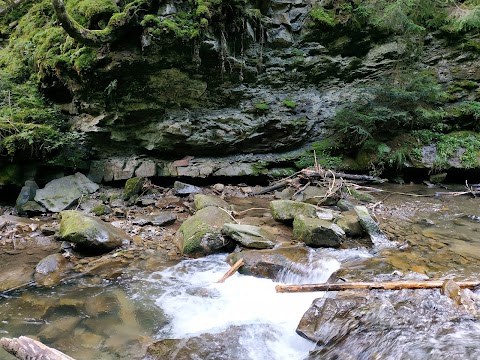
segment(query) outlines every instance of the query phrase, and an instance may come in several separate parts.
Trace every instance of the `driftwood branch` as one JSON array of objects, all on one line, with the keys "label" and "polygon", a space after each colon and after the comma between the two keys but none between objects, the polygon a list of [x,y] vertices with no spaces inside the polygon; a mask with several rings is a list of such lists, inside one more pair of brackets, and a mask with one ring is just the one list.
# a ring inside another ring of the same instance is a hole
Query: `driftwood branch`
[{"label": "driftwood branch", "polygon": [[384,183],[386,180],[379,177],[371,176],[367,175],[349,174],[341,172],[336,172],[331,170],[318,172],[313,170],[308,169],[304,169],[300,171],[303,176],[310,177],[329,177],[342,178],[346,180],[363,181],[378,183]]},{"label": "driftwood branch", "polygon": [[[303,292],[326,291],[339,291],[357,289],[367,289],[369,290],[374,289],[389,290],[412,289],[424,289],[441,288],[445,280],[430,280],[426,281],[400,281],[378,282],[357,282],[335,283],[304,284],[296,285],[277,285],[275,288],[278,293],[290,292]],[[472,288],[480,285],[480,281],[459,281],[455,283],[460,287],[467,288]]]},{"label": "driftwood branch", "polygon": [[8,352],[21,360],[74,360],[73,358],[55,349],[51,348],[36,340],[23,336],[16,338],[0,338],[0,346]]},{"label": "driftwood branch", "polygon": [[63,0],[51,0],[58,19],[61,25],[67,33],[70,36],[80,43],[92,46],[98,46],[111,43],[117,40],[127,29],[134,19],[138,19],[138,12],[142,10],[147,10],[150,8],[152,0],[137,0],[125,6],[124,11],[113,15],[104,29],[98,30],[91,30],[84,27],[69,15],[67,11]]},{"label": "driftwood branch", "polygon": [[234,274],[242,265],[244,265],[243,259],[239,259],[217,282],[218,283],[222,283],[228,278]]}]

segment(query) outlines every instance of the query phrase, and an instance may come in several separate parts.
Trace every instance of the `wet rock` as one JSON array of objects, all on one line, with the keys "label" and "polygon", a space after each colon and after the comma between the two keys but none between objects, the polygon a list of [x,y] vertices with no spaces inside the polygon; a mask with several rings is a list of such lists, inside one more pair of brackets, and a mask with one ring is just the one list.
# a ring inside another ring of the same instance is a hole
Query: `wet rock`
[{"label": "wet rock", "polygon": [[46,207],[49,211],[58,212],[67,209],[77,202],[80,197],[87,194],[92,193],[98,190],[99,186],[80,173],[76,173],[76,174],[53,180],[50,182],[42,189],[37,190],[35,197],[35,201]]},{"label": "wet rock", "polygon": [[132,224],[143,226],[148,225],[160,226],[164,226],[169,225],[175,222],[177,218],[174,212],[162,212],[155,215],[145,215],[137,217],[133,220],[132,219]]},{"label": "wet rock", "polygon": [[142,177],[133,177],[135,178],[128,179],[125,184],[123,191],[123,199],[126,201],[130,200],[133,197],[139,194],[143,187],[146,181],[146,179]]},{"label": "wet rock", "polygon": [[[151,360],[162,360],[166,359],[187,360],[212,359],[219,360],[244,359],[250,358],[249,354],[251,349],[242,344],[242,340],[251,328],[248,324],[239,326],[231,326],[222,332],[214,334],[207,333],[184,339],[164,339],[156,342],[148,347],[146,355],[146,359]],[[273,338],[274,330],[267,326],[256,325],[255,336],[259,343],[267,342]]]},{"label": "wet rock", "polygon": [[109,214],[113,211],[112,210],[110,207],[110,206],[103,204],[98,204],[98,205],[94,207],[89,211],[96,216],[100,216],[104,215]]},{"label": "wet rock", "polygon": [[466,289],[461,289],[455,281],[449,279],[444,281],[441,290],[442,294],[448,297],[454,301],[457,305],[461,306],[466,310],[473,315],[478,315],[479,311],[474,299],[475,296],[479,301],[478,296],[474,295],[470,290]]},{"label": "wet rock", "polygon": [[376,200],[374,196],[367,192],[358,190],[353,188],[354,187],[348,187],[347,194],[347,196],[349,196],[352,198],[364,203],[374,203]]},{"label": "wet rock", "polygon": [[[27,203],[34,200],[36,193],[36,192],[39,188],[35,181],[29,180],[27,180],[21,190],[16,200],[16,204],[15,207],[17,211],[19,214],[23,214],[27,212],[27,210],[23,208]],[[30,205],[31,209],[32,205]]]},{"label": "wet rock", "polygon": [[361,298],[331,299],[333,298],[318,298],[313,301],[312,304],[302,317],[296,329],[297,334],[308,340],[315,342],[319,345],[323,345],[334,341],[344,336],[358,326],[358,320],[348,315],[351,310],[358,307],[366,301]]},{"label": "wet rock", "polygon": [[380,248],[389,247],[393,247],[394,245],[387,237],[379,227],[377,223],[373,219],[370,215],[367,208],[364,206],[355,206],[354,210],[358,217],[360,223],[365,231],[369,236],[372,242],[376,247]]},{"label": "wet rock", "polygon": [[308,217],[315,218],[317,210],[316,206],[306,203],[288,200],[274,200],[270,202],[270,207],[273,218],[278,221],[291,221],[297,216],[302,215]]},{"label": "wet rock", "polygon": [[301,215],[296,217],[295,218],[293,224],[293,238],[302,241],[307,245],[313,247],[339,247],[344,239],[345,237],[345,232],[337,225],[321,219],[308,218]]},{"label": "wet rock", "polygon": [[338,219],[335,223],[344,231],[347,236],[352,237],[361,237],[364,232],[363,228],[360,223],[358,218],[355,214],[349,213],[344,213],[342,217]]},{"label": "wet rock", "polygon": [[70,316],[66,316],[52,322],[44,327],[45,328],[37,334],[41,341],[51,342],[63,337],[67,334],[72,334],[75,328],[82,319],[79,317]]},{"label": "wet rock", "polygon": [[175,194],[178,195],[185,195],[202,193],[203,190],[199,187],[181,182],[175,180],[174,184]]},{"label": "wet rock", "polygon": [[337,202],[337,206],[343,211],[352,211],[356,205],[350,201],[345,199],[341,199]]},{"label": "wet rock", "polygon": [[214,206],[210,206],[200,210],[194,215],[188,218],[179,228],[175,236],[175,242],[180,252],[188,255],[199,256],[226,250],[232,247],[233,242],[227,240],[220,231],[225,223],[230,222],[231,218],[226,211]]},{"label": "wet rock", "polygon": [[35,282],[39,285],[46,286],[52,286],[56,285],[60,282],[62,274],[68,269],[70,264],[64,256],[60,254],[52,254],[41,260],[37,265],[35,269],[35,273],[34,278]]},{"label": "wet rock", "polygon": [[331,205],[335,204],[337,196],[335,190],[329,189],[327,187],[319,186],[307,186],[304,190],[296,195],[292,200],[305,202],[310,204],[317,205],[321,204],[324,205]]},{"label": "wet rock", "polygon": [[273,248],[275,245],[274,236],[270,233],[264,229],[258,226],[229,223],[224,225],[222,229],[222,233],[238,242],[244,246],[250,248],[262,249],[266,249]]},{"label": "wet rock", "polygon": [[217,196],[207,195],[201,194],[197,194],[194,196],[194,200],[195,208],[198,210],[210,206],[215,206],[220,208],[227,209],[226,210],[230,208],[229,204],[224,200],[221,198]]},{"label": "wet rock", "polygon": [[47,212],[47,209],[40,204],[34,201],[27,201],[21,208],[19,212],[20,213],[26,214],[30,216],[32,215],[39,214]]},{"label": "wet rock", "polygon": [[292,263],[301,264],[306,264],[308,261],[309,249],[303,246],[287,246],[283,247],[279,247],[274,249],[242,251],[228,255],[227,262],[232,265],[240,259],[242,258],[245,264],[238,270],[242,274],[273,279],[277,279],[280,274],[288,269],[291,269]]},{"label": "wet rock", "polygon": [[90,316],[98,316],[99,314],[108,313],[113,311],[117,311],[119,307],[119,304],[115,295],[108,293],[103,292],[98,294],[94,294],[88,297],[85,301],[85,313]]},{"label": "wet rock", "polygon": [[444,173],[434,174],[430,175],[429,180],[431,183],[436,184],[443,183],[445,180],[447,176],[447,173],[443,172]]},{"label": "wet rock", "polygon": [[112,225],[92,216],[86,215],[80,212],[71,210],[61,212],[60,235],[63,240],[76,244],[76,248],[80,250],[86,250],[104,252],[129,243],[131,239],[124,231]]}]

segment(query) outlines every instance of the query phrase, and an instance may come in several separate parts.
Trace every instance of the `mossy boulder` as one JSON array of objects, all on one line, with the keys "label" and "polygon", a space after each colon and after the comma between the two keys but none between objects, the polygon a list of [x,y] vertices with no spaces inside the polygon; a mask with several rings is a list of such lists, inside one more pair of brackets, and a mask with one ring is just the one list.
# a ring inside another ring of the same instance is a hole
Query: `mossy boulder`
[{"label": "mossy boulder", "polygon": [[142,189],[145,183],[146,179],[142,177],[133,177],[135,178],[128,179],[125,184],[123,192],[123,196],[124,200],[128,201],[129,200],[136,195],[138,195]]},{"label": "mossy boulder", "polygon": [[293,235],[294,239],[299,240],[312,247],[334,247],[336,248],[340,246],[345,237],[345,232],[337,225],[322,219],[307,218],[307,217],[301,215],[296,217],[295,218],[293,224]]},{"label": "mossy boulder", "polygon": [[225,209],[229,209],[230,207],[228,203],[220,197],[216,196],[201,194],[197,194],[194,196],[194,200],[195,208],[198,210],[202,209],[209,206],[214,206]]},{"label": "mossy boulder", "polygon": [[61,218],[60,225],[60,237],[64,240],[76,244],[76,249],[94,252],[105,252],[129,243],[132,239],[124,231],[95,217],[87,215],[75,210],[67,210],[60,213]]},{"label": "mossy boulder", "polygon": [[222,229],[222,233],[238,242],[242,245],[249,248],[264,249],[273,248],[275,245],[274,237],[271,233],[264,229],[258,226],[248,225],[242,224],[226,223]]},{"label": "mossy boulder", "polygon": [[224,224],[231,221],[231,218],[227,212],[217,207],[209,206],[200,210],[194,215],[188,218],[179,228],[175,236],[175,241],[181,253],[192,256],[202,256],[218,252],[227,251],[233,247],[233,242],[225,238],[221,231]]},{"label": "mossy boulder", "polygon": [[274,200],[270,202],[270,207],[273,218],[278,221],[292,221],[296,217],[302,215],[308,217],[316,217],[317,208],[313,205],[301,202],[288,200]]}]

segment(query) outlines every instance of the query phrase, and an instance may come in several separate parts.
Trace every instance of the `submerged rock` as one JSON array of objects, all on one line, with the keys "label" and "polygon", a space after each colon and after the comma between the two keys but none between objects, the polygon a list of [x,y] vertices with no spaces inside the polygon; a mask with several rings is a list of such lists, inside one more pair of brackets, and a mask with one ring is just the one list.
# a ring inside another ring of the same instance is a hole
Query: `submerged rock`
[{"label": "submerged rock", "polygon": [[242,245],[249,248],[264,249],[273,248],[275,245],[274,236],[266,230],[258,226],[229,223],[224,225],[222,229],[222,233],[238,242]]},{"label": "submerged rock", "polygon": [[[156,342],[148,347],[145,360],[162,360],[166,359],[187,360],[212,359],[219,360],[246,359],[250,358],[249,354],[252,350],[247,346],[242,341],[251,329],[251,325],[243,325],[239,326],[231,326],[222,332],[213,334],[209,333],[202,334],[185,339],[164,339]],[[267,326],[262,326],[256,325],[256,331],[255,336],[260,342],[272,341],[274,330]]]},{"label": "submerged rock", "polygon": [[58,212],[67,209],[76,203],[81,196],[97,191],[100,187],[98,185],[90,180],[84,175],[80,173],[76,173],[76,174],[53,180],[46,185],[43,189],[37,190],[35,197],[35,201],[46,207],[49,211]]},{"label": "submerged rock", "polygon": [[95,217],[87,215],[77,211],[71,210],[61,212],[60,235],[63,240],[76,244],[76,248],[98,252],[105,252],[128,243],[132,240],[124,231]]},{"label": "submerged rock", "polygon": [[345,237],[345,232],[337,225],[321,219],[308,218],[300,215],[296,217],[293,223],[293,238],[302,241],[307,245],[313,247],[339,247],[344,239]]},{"label": "submerged rock", "polygon": [[231,218],[227,212],[215,206],[210,206],[200,210],[194,215],[188,218],[179,228],[175,236],[175,241],[180,252],[184,254],[195,256],[200,256],[226,250],[232,247],[233,243],[224,237],[220,230],[224,224],[231,221]]},{"label": "submerged rock", "polygon": [[315,218],[317,210],[316,206],[306,203],[288,200],[274,200],[270,202],[270,207],[273,218],[278,221],[291,221],[297,216],[302,215],[308,217]]}]

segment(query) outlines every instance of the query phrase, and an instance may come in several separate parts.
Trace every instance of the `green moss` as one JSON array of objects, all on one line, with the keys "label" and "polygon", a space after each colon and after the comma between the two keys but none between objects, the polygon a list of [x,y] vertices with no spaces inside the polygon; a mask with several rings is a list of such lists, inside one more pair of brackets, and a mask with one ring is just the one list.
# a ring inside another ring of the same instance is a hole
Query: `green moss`
[{"label": "green moss", "polygon": [[343,167],[344,163],[342,157],[334,155],[334,145],[329,138],[325,140],[316,142],[311,144],[309,149],[304,152],[295,162],[295,165],[300,169],[306,168],[315,165],[315,156],[319,166],[326,169],[338,169]]},{"label": "green moss", "polygon": [[332,13],[326,10],[323,7],[319,6],[318,7],[314,7],[310,12],[310,17],[316,22],[330,27],[334,27],[336,24],[334,16]]},{"label": "green moss", "polygon": [[270,109],[268,108],[270,108],[268,104],[264,103],[256,103],[255,105],[255,109],[261,112],[265,112],[266,111]]},{"label": "green moss", "polygon": [[296,107],[296,102],[294,100],[288,99],[286,99],[281,103],[288,108],[293,109]]},{"label": "green moss", "polygon": [[435,162],[436,168],[444,168],[448,167],[448,160],[457,155],[460,149],[461,149],[460,161],[464,168],[474,168],[479,166],[480,152],[480,134],[467,131],[463,131],[459,132],[456,132],[441,136],[436,144],[437,150],[437,156]]}]

